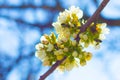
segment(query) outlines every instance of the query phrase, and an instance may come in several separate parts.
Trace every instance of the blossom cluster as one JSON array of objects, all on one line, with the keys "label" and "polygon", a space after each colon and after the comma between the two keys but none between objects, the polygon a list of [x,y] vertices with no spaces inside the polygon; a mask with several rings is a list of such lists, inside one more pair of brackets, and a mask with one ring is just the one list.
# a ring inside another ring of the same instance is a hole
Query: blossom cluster
[{"label": "blossom cluster", "polygon": [[[81,32],[83,33],[80,32],[82,28],[80,27],[86,23],[86,22],[83,18],[82,20],[83,14],[82,10],[78,7],[71,6],[69,9],[62,12],[60,12],[59,17],[58,15],[57,21],[52,24],[56,31],[57,35],[57,38],[56,35],[53,33],[52,33],[49,35],[46,34],[41,37],[40,42],[36,46],[37,51],[36,51],[35,55],[42,61],[44,66],[51,66],[57,61],[62,60],[65,56],[66,58],[58,67],[58,69],[63,70],[61,71],[67,70],[69,70],[68,71],[72,69],[80,64],[82,66],[86,65],[86,61],[87,61],[91,60],[92,56],[92,53],[90,52],[85,51],[84,48],[86,48],[90,45],[94,45],[97,49],[104,38],[105,40],[105,34],[108,34],[110,29],[106,28],[106,23],[97,23],[93,22],[86,30],[87,31]],[[77,37],[79,37],[79,41],[76,40]]]},{"label": "blossom cluster", "polygon": [[59,38],[60,39],[64,37],[65,38],[69,39],[71,36],[75,38],[80,30],[79,28],[81,27],[81,23],[80,19],[81,19],[83,15],[83,11],[80,9],[78,8],[80,7],[71,6],[69,9],[64,11],[65,12],[60,12],[60,13],[57,19],[57,22],[55,22],[52,24],[54,27],[56,31],[59,35],[58,39]]},{"label": "blossom cluster", "polygon": [[100,47],[100,43],[103,42],[101,41],[105,39],[105,34],[108,34],[109,33],[109,29],[106,27],[106,23],[95,23],[97,24],[93,23],[87,28],[87,30],[79,35],[80,39],[79,43],[82,44],[83,44],[83,45],[86,49],[89,45],[93,45],[95,48],[99,48]]}]

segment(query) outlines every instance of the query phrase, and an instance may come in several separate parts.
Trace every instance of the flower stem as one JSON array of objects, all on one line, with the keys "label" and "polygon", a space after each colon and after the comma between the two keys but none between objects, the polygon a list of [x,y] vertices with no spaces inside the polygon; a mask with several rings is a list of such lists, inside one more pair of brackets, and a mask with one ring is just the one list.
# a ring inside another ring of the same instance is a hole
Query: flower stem
[{"label": "flower stem", "polygon": [[[80,30],[81,30],[79,34],[77,35],[76,39],[77,43],[80,39],[79,36],[80,33],[85,31],[89,25],[93,22],[98,18],[100,13],[104,8],[110,0],[103,0],[99,7],[98,8],[93,15],[93,16],[90,17],[87,21],[81,28]],[[52,67],[45,73],[41,76],[40,76],[39,80],[43,80],[48,76],[61,64],[66,58],[65,56],[62,60],[56,61],[56,63],[52,65]]]}]

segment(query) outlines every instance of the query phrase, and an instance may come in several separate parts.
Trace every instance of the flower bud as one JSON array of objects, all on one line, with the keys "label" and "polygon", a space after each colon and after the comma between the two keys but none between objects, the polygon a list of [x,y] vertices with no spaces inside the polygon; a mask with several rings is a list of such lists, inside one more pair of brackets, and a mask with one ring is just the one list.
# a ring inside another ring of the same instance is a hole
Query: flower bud
[{"label": "flower bud", "polygon": [[81,59],[82,58],[82,54],[79,54],[79,58]]},{"label": "flower bud", "polygon": [[74,51],[72,54],[72,56],[77,57],[78,54],[77,51]]},{"label": "flower bud", "polygon": [[80,60],[80,64],[81,66],[85,66],[86,65],[86,61],[84,60]]},{"label": "flower bud", "polygon": [[49,66],[50,65],[50,61],[48,60],[44,60],[43,63],[44,66]]},{"label": "flower bud", "polygon": [[63,59],[63,56],[61,55],[57,55],[57,60],[59,60]]},{"label": "flower bud", "polygon": [[45,36],[42,36],[40,40],[42,42],[40,43],[46,44],[50,43],[49,42],[46,38]]},{"label": "flower bud", "polygon": [[86,52],[85,59],[85,60],[89,61],[90,59],[91,61],[92,55],[89,51],[87,54]]},{"label": "flower bud", "polygon": [[76,46],[77,43],[76,40],[73,40],[72,43],[73,46]]},{"label": "flower bud", "polygon": [[86,41],[88,39],[87,35],[83,35],[83,39]]},{"label": "flower bud", "polygon": [[60,48],[64,48],[64,45],[60,45]]},{"label": "flower bud", "polygon": [[68,52],[68,48],[65,47],[63,50],[64,52]]}]

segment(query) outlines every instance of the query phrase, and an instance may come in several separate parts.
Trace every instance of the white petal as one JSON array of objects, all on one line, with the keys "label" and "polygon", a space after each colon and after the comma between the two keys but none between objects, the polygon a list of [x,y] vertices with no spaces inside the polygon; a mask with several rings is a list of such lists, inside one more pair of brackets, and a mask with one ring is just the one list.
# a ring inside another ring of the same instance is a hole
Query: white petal
[{"label": "white petal", "polygon": [[104,34],[100,34],[99,38],[100,40],[104,40],[105,39],[105,35]]},{"label": "white petal", "polygon": [[49,42],[47,51],[52,51],[54,47],[53,44],[50,43]]}]

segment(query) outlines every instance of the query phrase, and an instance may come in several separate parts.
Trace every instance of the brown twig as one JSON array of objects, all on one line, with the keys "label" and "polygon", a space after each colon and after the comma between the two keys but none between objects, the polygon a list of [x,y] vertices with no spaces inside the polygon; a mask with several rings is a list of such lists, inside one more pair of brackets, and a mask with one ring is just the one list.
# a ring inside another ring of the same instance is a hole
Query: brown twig
[{"label": "brown twig", "polygon": [[108,24],[107,25],[111,26],[109,27],[120,26],[120,19],[115,19],[117,20],[112,19],[114,20],[110,19],[107,19],[103,17],[100,15],[99,18],[99,20],[104,22]]},{"label": "brown twig", "polygon": [[[110,0],[103,0],[103,1],[96,11],[95,12],[92,17],[90,17],[86,23],[81,27],[81,32],[84,32],[91,23],[96,20],[96,19],[99,15],[101,11],[102,11],[109,1]],[[40,75],[40,79],[38,80],[43,80],[55,70],[66,58],[65,56],[62,60],[58,61],[45,73],[41,76]],[[79,36],[77,36],[76,40],[79,40],[80,39]],[[81,33],[77,34],[79,35]]]},{"label": "brown twig", "polygon": [[62,60],[56,62],[46,73],[39,77],[41,78],[38,80],[43,80],[55,70],[66,58],[65,56]]},{"label": "brown twig", "polygon": [[110,0],[103,0],[103,1],[96,11],[95,12],[92,17],[90,17],[87,21],[81,28],[81,32],[84,32],[90,24],[96,20],[100,13],[102,11],[109,1]]},{"label": "brown twig", "polygon": [[80,39],[79,36],[79,34],[85,31],[90,24],[96,20],[99,16],[101,11],[102,11],[109,1],[110,0],[103,0],[103,1],[95,12],[87,21],[80,29],[81,30],[78,34],[76,38],[77,43]]}]

